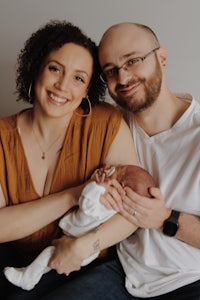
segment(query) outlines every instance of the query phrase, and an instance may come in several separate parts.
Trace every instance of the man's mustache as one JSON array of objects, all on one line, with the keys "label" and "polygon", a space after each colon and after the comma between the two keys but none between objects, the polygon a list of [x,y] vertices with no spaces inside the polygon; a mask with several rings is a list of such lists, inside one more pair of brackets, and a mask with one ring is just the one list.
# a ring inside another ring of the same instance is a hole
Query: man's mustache
[{"label": "man's mustache", "polygon": [[141,80],[130,80],[128,83],[124,84],[118,84],[116,85],[116,89],[114,90],[119,91],[120,91],[133,85],[139,83],[137,82],[141,82],[141,83],[145,81],[144,79],[139,79]]}]

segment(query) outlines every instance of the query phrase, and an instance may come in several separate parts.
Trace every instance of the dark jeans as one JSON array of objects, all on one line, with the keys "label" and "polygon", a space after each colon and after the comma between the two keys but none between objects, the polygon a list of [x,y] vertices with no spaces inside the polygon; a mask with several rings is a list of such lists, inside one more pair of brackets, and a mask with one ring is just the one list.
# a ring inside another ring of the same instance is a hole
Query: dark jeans
[{"label": "dark jeans", "polygon": [[138,299],[157,300],[200,300],[200,280],[196,282],[161,296],[149,298],[140,298],[132,296],[126,291],[125,286],[125,275],[121,266],[118,259],[114,259],[102,264],[97,266],[89,270],[77,278],[73,279],[65,284],[61,287],[55,290],[41,299],[46,300],[56,300],[60,299],[75,300],[134,300]]},{"label": "dark jeans", "polygon": [[[1,294],[5,295],[3,299],[6,300],[30,300],[34,299],[51,300],[127,300],[142,299],[130,295],[125,288],[125,276],[121,266],[117,258],[114,258],[103,263],[93,263],[86,267],[83,267],[80,271],[71,273],[69,276],[63,275],[58,275],[55,271],[51,271],[43,276],[39,283],[35,287],[32,291],[25,291],[20,288],[14,286],[7,281],[4,276],[2,270],[0,276],[0,290]],[[186,286],[164,295],[145,299],[152,300],[200,300],[200,280],[196,282]]]}]

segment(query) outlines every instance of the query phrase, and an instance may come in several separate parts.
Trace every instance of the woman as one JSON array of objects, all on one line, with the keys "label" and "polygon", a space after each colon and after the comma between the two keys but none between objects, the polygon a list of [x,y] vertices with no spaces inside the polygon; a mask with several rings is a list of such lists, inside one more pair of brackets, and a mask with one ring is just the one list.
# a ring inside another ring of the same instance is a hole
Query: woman
[{"label": "woman", "polygon": [[[102,163],[115,164],[138,164],[131,135],[119,112],[109,105],[99,101],[104,94],[104,88],[99,78],[100,70],[97,58],[97,50],[95,44],[75,26],[67,22],[51,21],[34,33],[27,41],[18,58],[16,85],[18,97],[33,104],[32,108],[23,111],[13,116],[0,120],[1,143],[0,148],[0,243],[9,242],[13,248],[14,264],[22,266],[35,257],[39,252],[52,243],[57,247],[50,263],[50,267],[54,269],[60,274],[79,270],[83,259],[112,245],[131,233],[135,228],[120,216],[116,216],[98,228],[99,229],[80,238],[75,239],[64,237],[60,239],[61,233],[58,224],[60,217],[67,211],[77,204],[76,200],[83,186],[97,167]],[[54,272],[53,282],[48,281],[45,285],[41,282],[33,292],[25,292],[1,280],[8,295],[6,299],[38,299],[63,282],[63,276],[57,276]],[[120,186],[116,182],[109,192],[109,198],[115,196],[115,187],[120,191]],[[21,256],[21,262],[14,261],[16,250]]]}]

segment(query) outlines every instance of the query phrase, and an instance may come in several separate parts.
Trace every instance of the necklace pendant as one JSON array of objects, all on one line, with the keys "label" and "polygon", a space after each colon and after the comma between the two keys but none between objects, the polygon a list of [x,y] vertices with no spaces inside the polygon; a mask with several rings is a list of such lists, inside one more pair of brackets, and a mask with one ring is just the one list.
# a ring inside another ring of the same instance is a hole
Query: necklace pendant
[{"label": "necklace pendant", "polygon": [[43,152],[41,157],[44,161],[45,157],[45,152]]}]

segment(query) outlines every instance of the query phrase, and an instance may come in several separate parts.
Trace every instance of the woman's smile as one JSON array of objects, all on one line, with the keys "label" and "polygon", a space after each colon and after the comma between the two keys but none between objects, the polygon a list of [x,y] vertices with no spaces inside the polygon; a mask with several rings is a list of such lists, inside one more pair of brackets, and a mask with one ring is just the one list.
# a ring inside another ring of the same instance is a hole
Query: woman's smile
[{"label": "woman's smile", "polygon": [[64,104],[70,101],[68,98],[58,96],[51,92],[48,92],[48,95],[51,100],[52,103],[58,105]]}]

